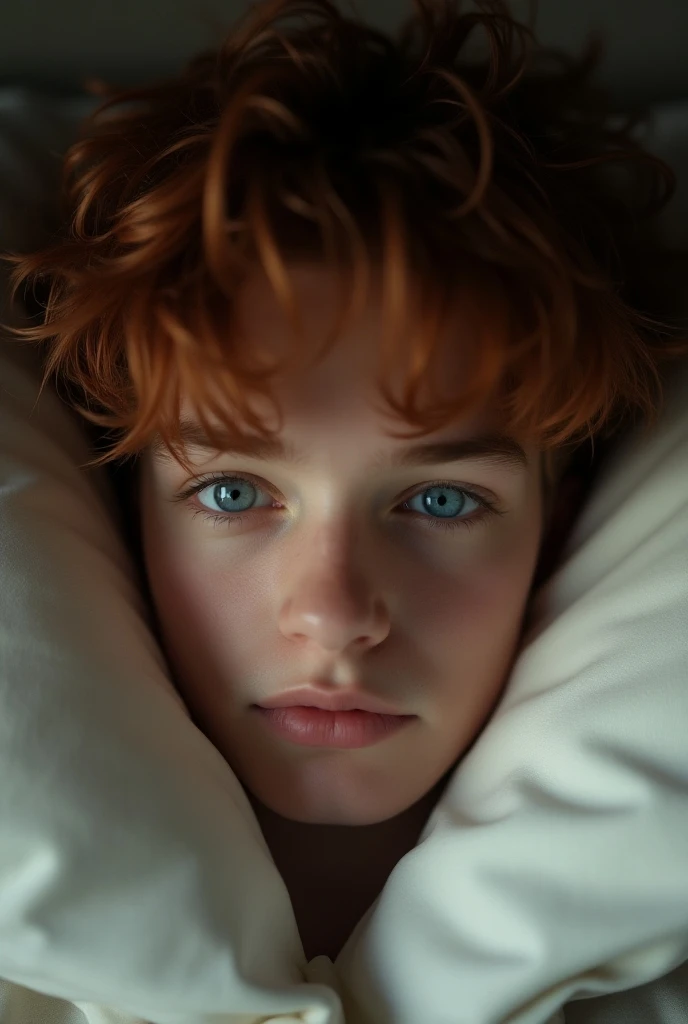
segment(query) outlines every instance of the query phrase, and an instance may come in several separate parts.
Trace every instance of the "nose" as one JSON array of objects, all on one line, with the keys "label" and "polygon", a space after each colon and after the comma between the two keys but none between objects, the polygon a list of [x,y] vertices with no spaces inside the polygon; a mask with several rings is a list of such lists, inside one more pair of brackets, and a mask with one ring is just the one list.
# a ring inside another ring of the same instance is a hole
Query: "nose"
[{"label": "nose", "polygon": [[333,560],[323,559],[318,565],[302,566],[300,573],[293,569],[291,583],[280,611],[279,628],[285,637],[293,641],[309,642],[330,654],[337,654],[354,649],[359,652],[376,646],[388,636],[390,629],[390,617],[386,603],[367,578],[350,564],[334,564]]}]

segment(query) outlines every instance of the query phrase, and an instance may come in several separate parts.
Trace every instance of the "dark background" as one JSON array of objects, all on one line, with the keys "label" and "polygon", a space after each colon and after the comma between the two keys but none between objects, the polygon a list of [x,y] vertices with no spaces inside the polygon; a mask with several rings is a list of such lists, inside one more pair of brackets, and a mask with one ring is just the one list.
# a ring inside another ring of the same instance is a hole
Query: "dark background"
[{"label": "dark background", "polygon": [[[248,0],[0,0],[0,85],[21,85],[48,90],[53,94],[80,91],[80,81],[89,76],[105,78],[126,86],[176,71],[195,52],[216,42],[219,36],[249,5]],[[541,40],[577,53],[589,31],[597,30],[606,37],[609,52],[600,76],[620,105],[688,98],[688,0],[540,0],[537,24]],[[381,28],[394,29],[412,9],[411,0],[358,0],[358,8],[366,20]],[[511,10],[526,17],[528,8],[524,0],[515,0]],[[344,0],[337,5],[347,11]]]}]

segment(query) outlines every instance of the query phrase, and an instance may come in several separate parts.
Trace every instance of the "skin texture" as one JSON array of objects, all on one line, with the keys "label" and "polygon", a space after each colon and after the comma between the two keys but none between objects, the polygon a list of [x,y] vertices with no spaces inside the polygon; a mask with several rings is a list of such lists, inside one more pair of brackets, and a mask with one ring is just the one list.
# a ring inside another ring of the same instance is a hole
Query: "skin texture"
[{"label": "skin texture", "polygon": [[[386,414],[374,386],[381,313],[376,297],[321,364],[279,380],[275,393],[284,416],[282,436],[307,456],[301,464],[190,451],[196,474],[250,475],[241,487],[242,519],[229,525],[205,520],[202,512],[220,514],[215,481],[185,502],[171,500],[194,480],[175,462],[143,452],[139,468],[140,527],[143,559],[161,637],[179,689],[195,722],[223,755],[244,786],[291,895],[307,954],[336,954],[350,930],[381,889],[395,863],[413,847],[454,766],[479,735],[501,695],[516,654],[543,534],[543,507],[539,453],[526,445],[527,468],[471,460],[411,468],[385,467],[376,458],[424,441],[462,439],[499,426],[490,409],[416,441],[389,437],[404,426]],[[404,730],[370,747],[352,750],[300,747],[271,734],[250,706],[318,677],[324,690],[364,691],[417,718]],[[241,331],[254,347],[271,354],[287,341],[287,325],[266,280],[256,273],[240,296]],[[302,265],[292,271],[309,336],[317,343],[331,324],[335,285],[324,269]],[[472,521],[472,528],[436,529],[431,524],[446,521],[424,505],[427,489],[440,479],[486,495],[504,515],[483,515],[479,504],[462,490],[443,492],[456,502],[452,521]],[[447,388],[461,371],[459,314],[437,361],[436,386]],[[181,412],[196,419],[187,400]]]}]

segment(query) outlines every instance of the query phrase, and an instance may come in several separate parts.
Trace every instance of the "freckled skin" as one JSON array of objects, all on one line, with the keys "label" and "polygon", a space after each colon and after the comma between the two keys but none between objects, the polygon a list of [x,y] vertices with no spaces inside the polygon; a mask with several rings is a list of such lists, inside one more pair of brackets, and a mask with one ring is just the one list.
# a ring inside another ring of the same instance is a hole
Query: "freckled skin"
[{"label": "freckled skin", "polygon": [[[319,365],[280,380],[275,392],[284,415],[283,436],[308,455],[308,464],[298,465],[219,455],[197,463],[198,473],[248,474],[259,481],[255,507],[230,526],[204,521],[198,494],[185,505],[168,500],[190,482],[177,463],[156,463],[146,451],[140,465],[140,521],[143,558],[161,635],[179,689],[194,720],[227,760],[249,796],[276,862],[286,880],[309,952],[337,951],[400,857],[414,845],[454,766],[482,730],[503,691],[517,648],[544,529],[539,454],[525,446],[530,466],[518,470],[471,461],[419,468],[381,469],[372,466],[373,453],[403,448],[412,442],[388,436],[401,424],[384,416],[373,380],[382,312],[373,299],[363,315]],[[411,726],[368,748],[349,750],[298,747],[270,733],[249,706],[304,683],[315,674],[325,675],[335,690],[359,687],[416,719]],[[430,529],[419,497],[413,503],[416,516],[400,513],[400,505],[439,479],[492,494],[506,514],[478,519],[481,508],[467,496],[458,518],[473,519],[472,528]],[[286,343],[287,327],[265,279],[255,275],[241,296],[241,316],[247,336],[266,347]],[[302,266],[293,275],[313,339],[321,338],[334,309],[331,279],[324,269]],[[465,438],[497,424],[489,409],[421,440]],[[449,382],[457,372],[459,343],[455,337],[442,353],[438,379]],[[328,887],[348,894],[330,907],[329,926],[323,927],[323,900]],[[218,511],[211,487],[203,493],[208,510]],[[309,913],[319,889],[317,920]]]}]

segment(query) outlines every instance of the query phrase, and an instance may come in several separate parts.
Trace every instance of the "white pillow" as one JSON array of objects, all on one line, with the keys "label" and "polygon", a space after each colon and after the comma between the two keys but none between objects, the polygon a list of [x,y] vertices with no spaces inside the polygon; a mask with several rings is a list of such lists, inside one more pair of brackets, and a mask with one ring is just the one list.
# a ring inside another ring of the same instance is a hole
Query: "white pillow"
[{"label": "white pillow", "polygon": [[[535,1024],[636,1024],[631,1007],[643,1005],[642,1024],[685,1024],[688,1010],[688,818],[688,370],[673,374],[665,418],[649,438],[627,438],[606,467],[574,531],[561,567],[539,594],[534,622],[500,705],[449,784],[416,846],[397,867],[333,966],[325,956],[306,964],[291,905],[242,788],[222,757],[193,724],[168,679],[164,660],[148,626],[133,564],[119,533],[107,477],[78,469],[90,455],[82,424],[48,388],[36,403],[40,375],[34,350],[3,340],[0,353],[0,979],[0,1024],[243,1024],[298,1019],[318,1024]],[[665,994],[683,979],[683,1010]]]}]

